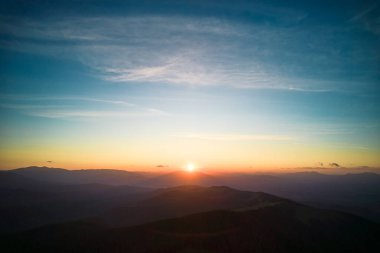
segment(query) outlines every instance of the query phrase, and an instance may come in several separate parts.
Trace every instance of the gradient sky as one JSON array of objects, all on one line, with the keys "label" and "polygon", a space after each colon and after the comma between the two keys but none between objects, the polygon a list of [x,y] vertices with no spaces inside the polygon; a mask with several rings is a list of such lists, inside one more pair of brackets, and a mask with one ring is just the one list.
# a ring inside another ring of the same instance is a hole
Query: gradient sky
[{"label": "gradient sky", "polygon": [[12,168],[31,165],[44,165],[69,168],[159,169],[158,165],[178,168],[191,161],[199,167],[238,170],[248,170],[299,167],[337,167],[330,163],[336,163],[345,169],[352,167],[380,167],[380,5],[374,1],[230,1],[183,1],[179,0],[159,1],[19,1],[13,0],[0,3],[0,168]]}]

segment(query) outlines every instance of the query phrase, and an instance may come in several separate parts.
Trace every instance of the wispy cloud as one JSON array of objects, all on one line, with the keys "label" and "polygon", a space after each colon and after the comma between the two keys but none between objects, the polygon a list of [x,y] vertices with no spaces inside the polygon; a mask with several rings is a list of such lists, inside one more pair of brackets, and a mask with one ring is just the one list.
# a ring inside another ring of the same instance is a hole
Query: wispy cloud
[{"label": "wispy cloud", "polygon": [[63,101],[67,101],[98,102],[112,104],[118,105],[122,105],[132,107],[136,106],[135,104],[124,101],[118,100],[104,99],[88,97],[74,96],[36,96],[16,95],[4,94],[0,94],[0,99],[5,100],[29,101],[59,101],[59,100]]},{"label": "wispy cloud", "polygon": [[[35,53],[52,54],[61,57],[73,58],[96,70],[99,77],[112,82],[141,83],[159,83],[196,86],[219,85],[240,88],[282,89],[292,91],[302,91],[323,92],[333,89],[341,89],[346,80],[339,82],[330,80],[328,76],[339,74],[343,76],[347,55],[327,47],[326,37],[337,36],[335,29],[323,27],[314,27],[310,30],[293,27],[284,27],[267,24],[248,24],[226,19],[206,17],[163,16],[143,15],[144,16],[112,17],[103,16],[93,17],[70,17],[70,19],[54,19],[44,20],[20,19],[12,17],[0,17],[0,30],[9,36],[17,38],[17,43],[2,44],[3,47],[31,51]],[[272,10],[268,13],[293,13],[289,10]],[[308,15],[304,13],[297,13],[297,20],[302,20]],[[359,47],[356,51],[355,60],[365,52],[357,53]],[[309,76],[313,76],[308,80],[302,76]],[[349,43],[342,38],[341,43]],[[307,59],[303,56],[308,53]]]},{"label": "wispy cloud", "polygon": [[373,4],[375,5],[372,5],[357,13],[352,17],[347,21],[349,22],[355,22],[361,19],[377,8],[377,4]]},{"label": "wispy cloud", "polygon": [[205,67],[201,65],[197,65],[194,56],[183,55],[167,59],[161,65],[151,66],[145,66],[129,68],[107,68],[103,70],[105,79],[110,81],[119,82],[156,82],[178,84],[201,85],[213,85],[219,82],[219,76],[216,76],[215,73],[207,73]]},{"label": "wispy cloud", "polygon": [[[4,102],[0,106],[1,107],[20,111],[21,113],[32,116],[49,118],[66,119],[85,119],[108,118],[147,117],[167,116],[171,115],[167,112],[154,108],[145,107],[123,101],[85,97],[69,97],[71,96],[61,97],[25,96],[3,95],[0,96]],[[113,106],[113,107],[106,109],[102,106],[98,107],[98,106],[83,104],[83,102],[107,103]],[[58,101],[70,101],[70,104],[57,104]],[[71,104],[73,100],[80,102],[79,104]]]},{"label": "wispy cloud", "polygon": [[49,118],[106,118],[116,118],[135,117],[168,116],[168,113],[162,111],[149,109],[144,111],[138,112],[123,112],[119,111],[91,110],[70,110],[45,109],[41,110],[31,110],[26,112],[28,115]]},{"label": "wispy cloud", "polygon": [[377,4],[373,4],[369,6],[368,6],[362,10],[357,13],[347,21],[348,23],[355,24],[359,24],[359,26],[363,29],[376,35],[380,35],[379,13],[379,5]]},{"label": "wispy cloud", "polygon": [[174,137],[183,138],[199,139],[203,140],[220,141],[287,141],[294,140],[294,138],[290,136],[274,135],[259,135],[239,134],[231,133],[223,134],[219,134],[197,133],[186,133],[184,134],[177,134],[173,135]]}]

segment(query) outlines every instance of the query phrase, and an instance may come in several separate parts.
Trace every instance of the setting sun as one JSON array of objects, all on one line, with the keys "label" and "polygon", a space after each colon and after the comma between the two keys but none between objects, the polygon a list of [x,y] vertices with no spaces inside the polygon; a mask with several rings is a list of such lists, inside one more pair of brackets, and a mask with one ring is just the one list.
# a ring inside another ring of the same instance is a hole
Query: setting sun
[{"label": "setting sun", "polygon": [[195,168],[195,165],[191,163],[188,163],[185,168],[186,171],[190,173],[194,172]]}]

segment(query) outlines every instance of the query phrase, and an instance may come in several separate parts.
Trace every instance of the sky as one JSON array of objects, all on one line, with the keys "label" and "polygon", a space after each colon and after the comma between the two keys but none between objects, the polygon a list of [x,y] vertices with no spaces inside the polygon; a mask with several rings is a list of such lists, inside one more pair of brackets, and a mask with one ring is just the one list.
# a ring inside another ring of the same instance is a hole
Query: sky
[{"label": "sky", "polygon": [[0,2],[0,170],[32,165],[60,167],[72,169],[89,168],[105,168],[135,170],[158,170],[164,168],[180,168],[191,162],[197,167],[229,171],[252,171],[291,168],[321,168],[349,171],[352,167],[367,170],[380,168],[380,4],[376,1],[199,1],[195,0],[137,1],[68,0],[64,1],[25,1],[14,0]]}]

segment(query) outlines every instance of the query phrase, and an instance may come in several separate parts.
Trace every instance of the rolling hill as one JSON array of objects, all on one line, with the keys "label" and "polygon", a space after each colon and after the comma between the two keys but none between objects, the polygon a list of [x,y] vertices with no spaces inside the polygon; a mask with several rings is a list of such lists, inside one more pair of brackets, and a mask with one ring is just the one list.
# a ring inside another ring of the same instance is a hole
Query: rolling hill
[{"label": "rolling hill", "polygon": [[223,186],[203,187],[197,186],[181,186],[156,190],[139,201],[132,203],[110,210],[99,217],[97,217],[97,221],[112,226],[117,227],[135,225],[158,220],[163,219],[178,217],[189,214],[214,210],[223,209],[228,210],[258,208],[271,205],[275,205],[289,201],[266,193],[242,191]]},{"label": "rolling hill", "polygon": [[183,217],[163,220],[138,226],[122,228],[109,228],[83,222],[78,222],[49,226],[18,234],[3,236],[0,240],[2,247],[7,252],[124,252],[132,253],[155,252],[159,253],[184,252],[202,253],[211,252],[232,252],[236,253],[253,252],[338,252],[376,252],[379,248],[380,225],[352,215],[338,212],[317,209],[290,202],[282,202],[284,203],[245,210],[217,210],[188,215]]}]

